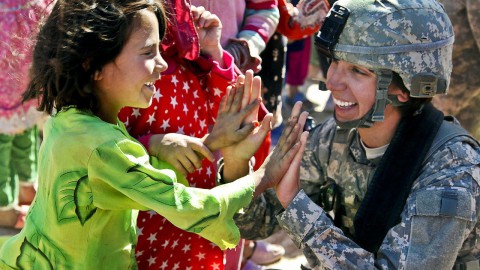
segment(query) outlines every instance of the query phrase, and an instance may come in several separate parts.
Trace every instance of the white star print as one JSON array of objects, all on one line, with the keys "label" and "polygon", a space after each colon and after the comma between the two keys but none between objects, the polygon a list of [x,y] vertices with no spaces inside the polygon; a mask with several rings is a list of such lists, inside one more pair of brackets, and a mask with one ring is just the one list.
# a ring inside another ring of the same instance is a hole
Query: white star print
[{"label": "white star print", "polygon": [[168,263],[168,261],[163,261],[162,265],[159,267],[163,270],[167,269]]},{"label": "white star print", "polygon": [[220,268],[220,264],[218,263],[213,263],[211,266],[213,270],[219,270]]},{"label": "white star print", "polygon": [[176,102],[176,97],[171,97],[171,102],[169,103],[173,106],[174,110],[177,104],[178,106],[177,100]]},{"label": "white star print", "polygon": [[160,101],[158,100],[162,97],[164,96],[162,95],[161,94],[159,88],[156,92],[155,90],[154,97],[155,98],[158,103]]},{"label": "white star print", "polygon": [[189,110],[188,109],[186,105],[187,104],[183,104],[183,110],[185,113],[186,114],[187,114]]},{"label": "white star print", "polygon": [[128,127],[129,123],[129,119],[127,116],[127,119],[124,123],[124,125]]},{"label": "white star print", "polygon": [[133,108],[132,110],[132,114],[131,115],[136,117],[134,118],[137,118],[141,115],[139,111],[141,109],[137,108]]},{"label": "white star print", "polygon": [[164,244],[162,244],[162,247],[167,248],[169,244],[169,240],[165,240]]},{"label": "white star print", "polygon": [[182,249],[182,252],[183,250],[185,254],[186,253],[192,248],[190,248],[190,244],[186,244]]},{"label": "white star print", "polygon": [[173,250],[178,244],[178,239],[173,242],[171,247],[172,247]]},{"label": "white star print", "polygon": [[174,75],[173,77],[172,75],[172,80],[171,81],[175,86],[176,87],[178,82],[179,82],[176,77],[176,75]]},{"label": "white star print", "polygon": [[206,174],[210,177],[212,173],[211,168],[210,170],[210,166],[209,166],[206,171]]},{"label": "white star print", "polygon": [[195,90],[193,94],[195,99],[200,97],[198,95],[198,90]]},{"label": "white star print", "polygon": [[190,88],[188,84],[188,82],[184,82],[183,85],[183,90],[188,91]]},{"label": "white star print", "polygon": [[152,234],[150,234],[150,236],[146,239],[151,242],[149,243],[151,244],[155,241],[157,240],[156,235],[156,233]]},{"label": "white star print", "polygon": [[172,270],[176,270],[179,269],[180,265],[179,267],[180,263],[176,262],[178,263],[175,263],[172,269]]},{"label": "white star print", "polygon": [[135,255],[137,257],[139,257],[143,255],[143,251],[137,251]]},{"label": "white star print", "polygon": [[166,119],[168,120],[162,120],[162,123],[161,128],[163,128],[164,132],[169,126],[170,128],[169,120],[171,119]]},{"label": "white star print", "polygon": [[153,122],[156,121],[155,116],[154,118],[155,114],[156,113],[151,113],[153,114],[149,115],[149,119],[147,121],[151,126]]},{"label": "white star print", "polygon": [[192,270],[192,267],[190,266],[185,269],[187,270]]},{"label": "white star print", "polygon": [[155,263],[156,258],[154,257],[150,257],[148,260],[149,266],[154,265],[152,264],[156,264]]},{"label": "white star print", "polygon": [[194,118],[196,122],[198,118],[198,113],[196,110],[194,113]]},{"label": "white star print", "polygon": [[156,212],[152,210],[149,210],[148,213],[150,217],[151,219],[152,217],[152,216],[156,215]]},{"label": "white star print", "polygon": [[203,130],[206,126],[205,120],[201,120],[200,122],[200,126]]},{"label": "white star print", "polygon": [[182,127],[179,127],[176,133],[179,134],[185,134],[184,131],[184,126],[180,126]]},{"label": "white star print", "polygon": [[200,253],[202,252],[198,253],[197,255],[194,255],[200,260],[205,259],[205,253]]},{"label": "white star print", "polygon": [[215,87],[213,90],[214,90],[214,96],[221,96],[222,92],[220,89]]},{"label": "white star print", "polygon": [[143,227],[139,228],[138,226],[137,229],[137,233],[136,231],[137,236],[139,236],[143,235]]}]

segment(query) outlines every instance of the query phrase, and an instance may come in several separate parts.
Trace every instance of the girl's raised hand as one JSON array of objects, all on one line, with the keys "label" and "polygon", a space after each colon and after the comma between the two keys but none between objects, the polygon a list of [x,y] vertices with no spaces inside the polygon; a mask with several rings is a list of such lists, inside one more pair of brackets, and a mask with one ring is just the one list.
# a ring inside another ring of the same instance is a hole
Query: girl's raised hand
[{"label": "girl's raised hand", "polygon": [[253,79],[253,73],[249,72],[245,75],[240,75],[237,80],[236,85],[227,87],[227,94],[223,97],[218,110],[218,116],[211,132],[204,139],[204,143],[212,152],[238,143],[246,138],[255,128],[258,124],[256,116],[261,101],[259,91],[259,89],[252,90],[253,85],[258,85],[252,83]]}]

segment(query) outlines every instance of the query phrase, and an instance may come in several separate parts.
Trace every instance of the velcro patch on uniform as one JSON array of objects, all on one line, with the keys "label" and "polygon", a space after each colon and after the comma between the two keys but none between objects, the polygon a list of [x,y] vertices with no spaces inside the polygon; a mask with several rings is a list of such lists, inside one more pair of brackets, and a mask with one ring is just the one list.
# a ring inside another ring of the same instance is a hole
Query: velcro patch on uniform
[{"label": "velcro patch on uniform", "polygon": [[471,194],[465,191],[459,190],[428,190],[417,193],[416,198],[416,215],[433,216],[450,216],[472,221],[475,216],[473,208],[473,199]]}]

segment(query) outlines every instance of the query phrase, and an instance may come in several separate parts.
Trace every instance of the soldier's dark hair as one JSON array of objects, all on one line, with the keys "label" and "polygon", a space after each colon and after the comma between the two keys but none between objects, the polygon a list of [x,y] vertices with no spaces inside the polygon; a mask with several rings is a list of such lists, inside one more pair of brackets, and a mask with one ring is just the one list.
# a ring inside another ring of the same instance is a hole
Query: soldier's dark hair
[{"label": "soldier's dark hair", "polygon": [[[398,106],[403,116],[408,115],[414,114],[426,104],[430,102],[431,102],[432,98],[419,98],[409,97],[409,100],[406,105],[402,106]],[[409,94],[410,92],[405,85],[401,77],[397,72],[393,72],[392,77],[392,81],[391,83],[399,88],[404,93]]]},{"label": "soldier's dark hair", "polygon": [[23,96],[24,101],[34,98],[39,100],[38,110],[49,113],[67,106],[75,106],[79,109],[96,112],[98,108],[98,100],[91,86],[94,73],[113,60],[119,55],[131,34],[137,14],[142,10],[146,9],[154,12],[158,20],[160,38],[163,38],[166,28],[166,18],[164,8],[160,0],[58,0],[39,32],[33,54],[33,60],[28,87]]}]

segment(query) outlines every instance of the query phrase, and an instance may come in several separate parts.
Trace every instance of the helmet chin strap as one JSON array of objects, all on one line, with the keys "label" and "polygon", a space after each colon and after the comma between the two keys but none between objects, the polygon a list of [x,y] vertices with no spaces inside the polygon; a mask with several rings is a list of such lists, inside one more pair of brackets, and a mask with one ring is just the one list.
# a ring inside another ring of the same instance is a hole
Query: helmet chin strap
[{"label": "helmet chin strap", "polygon": [[[388,86],[390,85],[392,78],[392,71],[384,69],[379,69],[374,71],[377,76],[375,102],[370,110],[362,117],[360,119],[344,122],[339,121],[336,116],[334,111],[334,118],[338,126],[343,129],[362,128],[368,128],[372,126],[374,122],[380,122],[384,120],[384,111],[387,104],[391,103],[395,104],[399,102],[397,97],[390,101],[390,97],[388,94]],[[392,102],[394,100],[397,102]]]},{"label": "helmet chin strap", "polygon": [[373,124],[372,117],[374,110],[374,106],[372,106],[372,107],[362,118],[355,120],[343,122],[337,119],[335,111],[334,112],[334,118],[337,125],[338,126],[342,129],[364,128],[370,128]]}]

